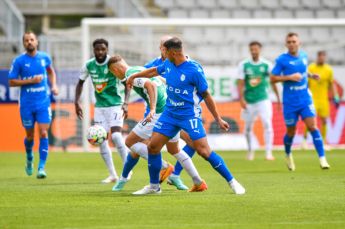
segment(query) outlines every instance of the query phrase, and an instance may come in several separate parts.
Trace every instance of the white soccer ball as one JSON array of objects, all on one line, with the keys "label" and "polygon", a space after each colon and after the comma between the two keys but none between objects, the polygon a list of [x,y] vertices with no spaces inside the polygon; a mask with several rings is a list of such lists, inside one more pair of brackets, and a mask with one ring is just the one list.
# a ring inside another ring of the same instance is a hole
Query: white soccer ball
[{"label": "white soccer ball", "polygon": [[107,138],[107,133],[105,129],[102,126],[98,125],[94,125],[90,127],[89,128],[87,132],[87,138],[90,144],[95,145],[99,145],[103,143]]}]

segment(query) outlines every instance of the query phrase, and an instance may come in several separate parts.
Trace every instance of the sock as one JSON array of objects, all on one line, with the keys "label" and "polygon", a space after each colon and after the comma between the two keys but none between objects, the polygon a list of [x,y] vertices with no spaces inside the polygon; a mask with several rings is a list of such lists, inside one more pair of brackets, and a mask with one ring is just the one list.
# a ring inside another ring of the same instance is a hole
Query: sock
[{"label": "sock", "polygon": [[26,137],[24,140],[24,142],[26,153],[26,157],[27,161],[33,162],[31,161],[33,161],[33,154],[32,150],[34,143],[34,141],[33,140],[29,141]]},{"label": "sock", "polygon": [[252,150],[252,125],[250,121],[247,121],[245,125],[245,135],[247,143],[248,148],[248,152],[252,152],[253,148]]},{"label": "sock", "polygon": [[48,142],[48,138],[40,138],[39,149],[39,157],[40,159],[38,169],[44,169],[46,162],[46,161],[48,154],[48,146],[49,146]]},{"label": "sock", "polygon": [[285,134],[284,138],[283,142],[284,141],[285,152],[287,156],[291,153],[291,148],[293,140],[293,137],[291,137],[286,134]]},{"label": "sock", "polygon": [[[131,151],[139,155],[146,160],[148,160],[148,154],[147,145],[141,142],[138,142],[136,143],[130,147]],[[162,168],[167,169],[169,165],[166,161],[162,160]]]},{"label": "sock", "polygon": [[227,182],[231,181],[233,178],[233,177],[226,165],[223,159],[217,154],[213,151],[212,151],[208,159],[207,159],[211,165],[222,177],[226,179]]},{"label": "sock", "polygon": [[110,176],[114,177],[118,177],[117,175],[113,161],[111,149],[110,149],[108,141],[106,139],[100,146],[100,153],[106,165]]},{"label": "sock", "polygon": [[148,154],[148,167],[150,179],[150,183],[152,188],[157,188],[157,184],[159,188],[159,180],[160,172],[162,164],[162,158],[161,153],[157,154]]},{"label": "sock", "polygon": [[121,133],[119,132],[115,132],[111,135],[113,143],[115,144],[118,152],[121,158],[123,163],[125,163],[127,156],[129,150],[128,150],[126,146],[123,138]]},{"label": "sock", "polygon": [[269,120],[264,121],[264,135],[266,147],[266,156],[272,156],[273,140],[274,135],[272,126],[272,122],[270,118]]},{"label": "sock", "polygon": [[[186,144],[182,150],[191,158],[192,158],[195,153],[195,150],[191,147],[187,145]],[[183,168],[179,161],[177,161],[175,165],[173,174],[177,176],[179,176],[181,172],[183,169]]]},{"label": "sock", "polygon": [[202,180],[190,157],[186,152],[182,151],[180,151],[180,152],[174,155],[173,155],[179,162],[183,167],[192,179],[194,184],[198,185],[202,183]]},{"label": "sock", "polygon": [[135,166],[138,163],[139,159],[140,158],[133,158],[130,153],[127,156],[127,158],[123,168],[122,175],[123,178],[127,178],[129,173],[130,173],[130,172]]},{"label": "sock", "polygon": [[321,125],[321,129],[320,130],[322,137],[325,142],[328,142],[326,141],[327,137],[326,139],[327,135],[327,124],[323,124],[325,125]]},{"label": "sock", "polygon": [[314,145],[319,157],[323,157],[325,156],[323,142],[321,135],[319,130],[315,130],[311,132],[309,133],[311,133]]}]

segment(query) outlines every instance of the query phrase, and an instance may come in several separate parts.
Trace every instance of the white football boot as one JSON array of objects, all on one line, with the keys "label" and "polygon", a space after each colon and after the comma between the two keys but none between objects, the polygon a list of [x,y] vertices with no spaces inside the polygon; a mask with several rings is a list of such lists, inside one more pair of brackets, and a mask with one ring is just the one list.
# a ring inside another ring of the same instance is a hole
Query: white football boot
[{"label": "white football boot", "polygon": [[287,166],[290,171],[295,171],[296,167],[295,169],[295,165],[292,154],[291,152],[290,154],[286,156],[286,160]]},{"label": "white football boot", "polygon": [[241,195],[245,194],[246,191],[244,187],[234,178],[229,182],[229,184],[234,193],[238,195]]},{"label": "white football boot", "polygon": [[157,189],[152,188],[150,185],[145,186],[144,188],[132,193],[134,195],[144,195],[155,194],[159,194],[161,193],[161,189],[160,187]]},{"label": "white football boot", "polygon": [[105,184],[114,183],[118,180],[118,177],[110,176],[108,176],[108,177],[101,181],[101,183]]},{"label": "white football boot", "polygon": [[322,169],[329,169],[330,167],[330,166],[327,161],[325,157],[324,156],[319,158],[320,162],[320,165]]}]

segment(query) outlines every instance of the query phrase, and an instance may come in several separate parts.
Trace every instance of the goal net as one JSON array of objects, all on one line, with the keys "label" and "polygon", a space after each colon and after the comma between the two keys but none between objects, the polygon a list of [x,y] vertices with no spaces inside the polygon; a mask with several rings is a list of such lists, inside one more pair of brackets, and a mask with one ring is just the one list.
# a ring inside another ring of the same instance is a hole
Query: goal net
[{"label": "goal net", "polygon": [[[211,92],[214,97],[221,115],[231,126],[230,132],[222,133],[203,103],[203,121],[209,137],[209,142],[213,148],[220,150],[245,149],[246,143],[243,133],[244,123],[241,117],[241,109],[238,101],[237,80],[237,66],[241,60],[250,57],[248,42],[257,41],[263,43],[262,56],[273,62],[278,55],[285,51],[284,42],[285,37],[288,32],[297,32],[302,42],[302,47],[309,55],[310,61],[314,61],[318,50],[325,50],[328,55],[328,61],[334,67],[334,74],[340,93],[345,85],[344,77],[345,45],[343,38],[345,34],[345,20],[305,20],[266,20],[248,19],[244,20],[222,19],[128,19],[106,18],[88,18],[82,20],[82,35],[81,39],[82,55],[82,63],[93,56],[92,49],[92,41],[97,38],[106,38],[109,42],[109,54],[120,54],[132,66],[142,66],[152,59],[160,55],[159,46],[160,38],[166,34],[179,36],[183,41],[185,52],[190,57],[200,62],[204,68]],[[345,143],[345,103],[337,109],[331,105],[331,116],[328,121],[328,129],[327,142],[335,146]],[[77,124],[75,128],[77,132],[75,138],[79,141],[77,145],[81,146],[87,151],[91,149],[84,135],[93,118],[93,91],[92,86],[89,82],[85,88],[83,97],[84,115],[84,121]],[[129,116],[125,123],[124,130],[125,136],[139,120],[143,118],[144,110],[144,105],[140,98],[133,96],[129,108]],[[285,128],[282,113],[278,108],[275,97],[272,93],[273,110],[274,146],[281,146]],[[256,149],[264,146],[263,126],[258,118],[254,125],[253,135]],[[297,146],[301,142],[304,131],[303,124],[299,122],[297,135],[294,142]],[[63,104],[61,109],[55,113],[63,116]],[[58,122],[51,128],[64,128],[65,125],[59,127]],[[310,136],[307,141],[311,142]]]}]

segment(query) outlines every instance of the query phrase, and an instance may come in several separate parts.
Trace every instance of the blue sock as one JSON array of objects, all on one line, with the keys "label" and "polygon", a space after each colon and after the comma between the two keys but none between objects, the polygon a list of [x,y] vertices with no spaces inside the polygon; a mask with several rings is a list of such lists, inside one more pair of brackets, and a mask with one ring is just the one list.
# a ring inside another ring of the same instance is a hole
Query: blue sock
[{"label": "blue sock", "polygon": [[130,153],[128,153],[126,161],[124,165],[124,167],[122,173],[122,177],[127,178],[129,173],[130,173],[130,172],[138,162],[139,160],[139,158],[133,158]]},{"label": "blue sock", "polygon": [[34,141],[33,140],[29,141],[26,137],[24,140],[24,142],[26,153],[26,157],[27,161],[33,161],[33,154],[32,150],[34,143]]},{"label": "blue sock", "polygon": [[324,149],[323,140],[319,130],[315,130],[312,132],[310,132],[313,139],[313,141],[314,145],[319,157],[321,157],[325,156]]},{"label": "blue sock", "polygon": [[48,146],[49,146],[48,142],[48,138],[40,138],[39,149],[39,157],[40,159],[38,169],[44,169],[46,162],[46,161],[48,154]]},{"label": "blue sock", "polygon": [[[195,150],[191,147],[187,145],[185,145],[183,149],[183,151],[187,153],[190,158],[192,158],[195,153]],[[175,165],[173,174],[179,176],[181,172],[183,169],[182,165],[177,161]]]},{"label": "blue sock", "polygon": [[212,151],[208,159],[207,159],[212,166],[221,176],[225,178],[227,182],[231,181],[233,178],[233,177],[226,165],[224,161],[219,155]]},{"label": "blue sock", "polygon": [[284,143],[285,151],[286,155],[289,155],[291,152],[291,148],[293,140],[293,137],[290,137],[286,134],[285,133],[284,140],[283,139]]},{"label": "blue sock", "polygon": [[149,153],[148,156],[148,167],[150,179],[150,184],[159,184],[159,180],[160,172],[162,165],[162,158],[161,153],[157,154],[154,155]]}]

